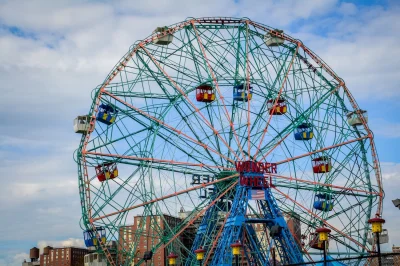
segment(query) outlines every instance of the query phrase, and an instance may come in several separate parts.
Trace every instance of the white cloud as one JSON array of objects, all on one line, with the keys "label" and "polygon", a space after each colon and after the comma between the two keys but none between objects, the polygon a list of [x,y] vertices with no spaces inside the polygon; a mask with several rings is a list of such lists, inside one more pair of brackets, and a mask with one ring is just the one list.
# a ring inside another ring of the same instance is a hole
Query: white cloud
[{"label": "white cloud", "polygon": [[111,10],[107,5],[99,3],[84,3],[76,1],[54,1],[50,2],[41,0],[43,1],[28,2],[24,1],[7,1],[2,4],[0,10],[0,16],[7,24],[25,28],[32,30],[67,30],[87,25],[100,20],[103,18],[112,16]]},{"label": "white cloud", "polygon": [[[16,36],[4,29],[0,29],[0,50],[5,52],[0,53],[0,75],[1,83],[0,111],[3,115],[0,143],[0,172],[8,174],[7,178],[3,178],[0,193],[1,207],[3,216],[0,220],[0,234],[4,240],[39,239],[38,246],[84,246],[79,226],[80,210],[75,164],[71,158],[80,138],[72,133],[72,120],[74,116],[88,111],[91,102],[90,93],[95,86],[101,83],[111,68],[136,40],[146,38],[156,26],[172,24],[183,20],[187,17],[214,16],[244,16],[268,25],[294,31],[292,36],[301,39],[336,71],[343,78],[356,97],[379,97],[387,99],[399,96],[399,44],[398,8],[360,8],[351,3],[340,3],[336,0],[286,1],[241,1],[237,4],[232,0],[215,1],[211,0],[200,1],[126,1],[97,3],[76,1],[41,1],[2,1],[0,5],[0,22],[8,26],[16,26],[28,36]],[[382,163],[382,170],[386,192],[385,206],[389,211],[384,214],[388,219],[387,226],[393,234],[392,239],[400,239],[400,233],[396,228],[396,210],[391,208],[391,199],[399,190],[400,167],[398,163]],[[388,121],[387,126],[391,130],[383,132],[378,126],[375,134],[398,139],[400,130],[398,123]],[[15,265],[25,254],[15,252],[6,259],[0,258],[0,264]],[[26,230],[31,224],[35,224],[35,230]],[[331,17],[332,12],[341,15]],[[65,241],[52,241],[61,238]]]},{"label": "white cloud", "polygon": [[308,26],[306,32],[299,31],[297,37],[303,40],[304,44],[317,53],[340,77],[344,79],[351,92],[355,95],[356,99],[390,99],[390,97],[400,97],[400,91],[398,87],[400,80],[399,74],[400,70],[397,59],[400,55],[400,49],[397,44],[400,40],[400,29],[398,23],[396,23],[399,11],[399,7],[393,7],[386,10],[378,7],[370,8],[365,7],[358,12],[356,17],[330,17],[323,19],[317,23]]},{"label": "white cloud", "polygon": [[357,13],[358,9],[356,5],[352,3],[344,2],[342,2],[339,7],[338,10],[338,12],[344,15],[353,15]]},{"label": "white cloud", "polygon": [[62,208],[56,207],[54,208],[40,208],[38,209],[38,213],[46,214],[50,215],[61,214],[63,212]]},{"label": "white cloud", "polygon": [[17,137],[11,136],[4,136],[0,135],[0,147],[3,146],[20,147],[25,147],[29,146],[31,148],[40,147],[38,146],[46,145],[47,143],[47,141],[41,140],[32,140],[24,138]]},{"label": "white cloud", "polygon": [[400,198],[400,163],[382,162],[381,165],[383,181],[383,184],[385,192],[385,196],[383,206],[383,217],[386,221],[384,228],[388,229],[389,233],[389,244],[382,245],[384,250],[391,250],[391,246],[394,245],[398,246],[400,243],[400,229],[398,225],[399,218],[400,214],[400,210],[395,207],[392,202],[393,199]]},{"label": "white cloud", "polygon": [[250,0],[252,1],[239,1],[239,11],[243,16],[248,17],[257,22],[265,22],[265,24],[275,27],[285,27],[298,20],[303,19],[307,19],[313,16],[316,17],[323,15],[330,12],[333,7],[337,4],[337,0],[320,0],[298,1],[295,0],[283,1],[268,0],[264,1]]},{"label": "white cloud", "polygon": [[[0,199],[13,205],[26,203],[33,200],[37,201],[49,198],[65,196],[72,196],[76,194],[78,190],[77,185],[77,180],[75,176],[76,168],[72,159],[72,155],[68,156],[69,161],[65,161],[64,155],[62,156],[53,155],[52,157],[42,156],[31,159],[25,162],[21,162],[20,159],[8,159],[7,165],[0,165],[0,171],[3,172],[13,173],[13,179],[4,181],[0,189]],[[8,204],[0,208],[8,208]]]},{"label": "white cloud", "polygon": [[0,258],[0,265],[3,266],[21,266],[24,260],[29,261],[29,254],[21,252],[22,253],[16,253],[8,252],[4,258]]},{"label": "white cloud", "polygon": [[376,121],[372,121],[374,126],[373,128],[375,129],[374,132],[375,135],[379,135],[388,138],[400,138],[400,123],[396,123],[387,121],[382,119]]},{"label": "white cloud", "polygon": [[13,257],[13,261],[12,264],[19,265],[17,266],[21,265],[21,261],[22,262],[26,259],[28,262],[29,254],[25,253],[19,253],[17,254]]},{"label": "white cloud", "polygon": [[37,246],[40,250],[40,252],[43,252],[43,248],[47,246],[50,246],[54,248],[61,247],[80,247],[84,248],[85,246],[83,239],[71,238],[67,238],[69,239],[57,241],[51,240],[42,240],[38,241]]},{"label": "white cloud", "polygon": [[382,177],[384,180],[388,180],[389,183],[390,179],[399,179],[400,181],[400,163],[388,162],[383,162],[381,163],[382,173]]},{"label": "white cloud", "polygon": [[[46,237],[49,239],[55,239],[61,237],[77,237],[81,235],[81,230],[79,226],[79,222],[81,213],[80,208],[80,202],[78,194],[78,181],[76,175],[76,166],[72,159],[72,151],[68,151],[68,148],[58,149],[59,153],[50,152],[46,152],[46,155],[34,155],[37,148],[32,151],[25,149],[28,154],[20,154],[16,155],[9,153],[8,154],[16,157],[10,157],[1,161],[5,163],[0,165],[0,171],[4,173],[9,173],[7,178],[2,179],[2,184],[0,187],[0,210],[4,214],[0,220],[0,233],[3,241],[36,241],[40,238]],[[24,230],[29,227],[33,230]],[[24,247],[29,250],[29,245]]]},{"label": "white cloud", "polygon": [[64,193],[73,194],[76,190],[77,182],[69,181],[64,182],[59,180],[55,182],[31,183],[15,183],[10,187],[8,189],[9,193],[5,193],[4,197],[8,197],[8,200],[12,200],[9,196],[17,198],[18,197],[24,201],[28,201],[34,199],[45,198],[57,196],[61,195],[58,193]]}]

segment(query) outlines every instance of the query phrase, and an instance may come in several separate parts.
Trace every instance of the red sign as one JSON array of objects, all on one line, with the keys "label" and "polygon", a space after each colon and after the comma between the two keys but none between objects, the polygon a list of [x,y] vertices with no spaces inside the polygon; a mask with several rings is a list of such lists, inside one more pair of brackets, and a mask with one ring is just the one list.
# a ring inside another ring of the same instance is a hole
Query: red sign
[{"label": "red sign", "polygon": [[266,163],[259,162],[247,161],[242,162],[236,161],[238,162],[235,162],[236,171],[240,173],[246,172],[253,173],[277,173],[277,164],[275,163],[270,163],[266,162]]},{"label": "red sign", "polygon": [[271,177],[257,176],[247,176],[241,175],[240,178],[240,184],[241,186],[245,186],[259,188],[268,188],[270,184],[270,181]]},{"label": "red sign", "polygon": [[277,163],[272,163],[264,162],[266,163],[249,161],[245,161],[243,162],[235,162],[236,171],[240,173],[240,185],[245,186],[257,188],[268,188],[271,184],[271,175],[264,176],[264,174],[277,173]]}]

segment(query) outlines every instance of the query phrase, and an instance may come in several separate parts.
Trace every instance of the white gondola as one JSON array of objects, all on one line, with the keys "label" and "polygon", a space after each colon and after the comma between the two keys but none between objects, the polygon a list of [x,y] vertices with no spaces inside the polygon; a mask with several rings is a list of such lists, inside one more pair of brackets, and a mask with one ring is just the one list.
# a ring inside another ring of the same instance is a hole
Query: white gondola
[{"label": "white gondola", "polygon": [[74,119],[74,129],[75,133],[77,133],[86,134],[90,127],[90,116],[78,116],[78,117]]},{"label": "white gondola", "polygon": [[[363,123],[361,119],[358,115],[357,111],[354,111],[347,114],[347,121],[350,126],[355,126],[362,125]],[[368,118],[367,111],[363,110],[359,110],[361,114],[364,118],[366,122],[368,122]]]},{"label": "white gondola", "polygon": [[104,254],[95,253],[91,253],[84,256],[84,266],[107,266],[107,260]]},{"label": "white gondola", "polygon": [[[385,244],[389,242],[389,236],[388,231],[387,229],[383,229],[379,237],[379,243],[381,244]],[[371,235],[370,236],[368,239],[368,243],[371,245],[374,245],[375,243],[375,236]]]},{"label": "white gondola", "polygon": [[[84,256],[84,266],[107,266],[107,259],[105,255],[101,253],[94,252]],[[117,255],[117,242],[115,241],[108,241],[105,246],[113,259],[115,260]],[[91,251],[95,251],[97,249],[95,249]],[[91,250],[90,247],[89,250]]]},{"label": "white gondola", "polygon": [[[279,37],[274,34],[270,33],[266,33],[264,37],[264,41],[267,46],[279,46],[283,44],[285,40],[283,38]],[[274,30],[275,32],[283,34],[283,30]]]},{"label": "white gondola", "polygon": [[[173,34],[167,34],[165,35],[160,37],[156,37],[153,39],[153,43],[159,45],[169,45],[173,40]],[[158,27],[152,32],[158,34],[163,33],[169,30],[168,27],[164,26],[166,27]]]}]

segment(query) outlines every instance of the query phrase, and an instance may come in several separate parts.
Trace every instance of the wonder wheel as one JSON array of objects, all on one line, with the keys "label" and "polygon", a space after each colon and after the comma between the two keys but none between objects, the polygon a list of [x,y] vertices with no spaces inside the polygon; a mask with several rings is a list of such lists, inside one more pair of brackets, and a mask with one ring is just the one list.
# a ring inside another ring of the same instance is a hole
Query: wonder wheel
[{"label": "wonder wheel", "polygon": [[[283,264],[320,260],[324,243],[331,257],[345,257],[362,255],[374,249],[368,241],[370,217],[381,214],[382,190],[379,164],[374,145],[372,133],[368,127],[366,112],[360,109],[343,81],[316,55],[300,41],[285,34],[281,31],[245,18],[191,18],[170,26],[159,27],[146,39],[136,42],[115,66],[105,80],[92,93],[93,101],[88,114],[75,119],[75,131],[83,134],[75,157],[78,164],[82,219],[86,244],[106,256],[110,265],[138,265],[146,263],[165,266],[166,260],[179,265],[195,265],[200,261],[204,265],[231,265],[234,258],[250,265],[270,265],[273,252]],[[330,230],[329,242],[322,243],[315,233],[322,228]]]}]

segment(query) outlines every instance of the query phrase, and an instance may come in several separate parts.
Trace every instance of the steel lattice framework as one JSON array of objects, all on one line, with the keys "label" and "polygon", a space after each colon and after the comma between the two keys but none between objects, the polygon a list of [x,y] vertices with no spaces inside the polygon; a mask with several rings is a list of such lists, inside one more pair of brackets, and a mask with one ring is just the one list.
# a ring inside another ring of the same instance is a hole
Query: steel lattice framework
[{"label": "steel lattice framework", "polygon": [[[78,171],[83,228],[95,230],[99,226],[105,227],[107,240],[118,240],[118,256],[113,256],[102,244],[97,250],[105,253],[111,265],[141,265],[144,250],[139,250],[140,239],[146,234],[146,250],[172,252],[179,255],[178,262],[183,265],[192,265],[196,263],[193,251],[202,244],[206,252],[204,263],[211,263],[218,246],[222,240],[231,210],[238,200],[241,188],[234,162],[252,161],[277,163],[277,172],[268,174],[273,185],[268,191],[282,214],[295,214],[301,225],[302,241],[304,245],[299,245],[304,261],[310,261],[321,252],[310,247],[309,237],[323,224],[332,230],[329,251],[333,257],[362,255],[373,249],[367,242],[369,227],[367,221],[372,215],[381,214],[383,194],[380,169],[371,131],[357,104],[343,81],[316,55],[300,41],[270,27],[244,18],[190,18],[183,22],[169,26],[167,31],[154,33],[143,41],[136,42],[115,66],[103,82],[92,93],[93,101],[89,111],[90,127],[82,137],[75,158],[78,164]],[[244,243],[244,251],[258,246],[260,258],[267,264],[271,242],[265,226],[257,227],[252,223],[246,223],[239,237]],[[118,177],[100,182],[95,171],[95,167],[114,162],[118,168]],[[269,201],[248,201],[244,216],[262,218]],[[109,125],[96,120],[101,104],[111,106],[118,111],[115,121]],[[207,83],[213,90],[216,99],[211,102],[196,102],[196,88]],[[313,207],[316,195],[322,193],[334,200],[332,211],[321,211]],[[305,124],[311,125],[314,137],[308,141],[295,140],[293,134],[298,127]],[[330,158],[332,170],[323,173],[313,173],[312,160],[317,158]],[[120,230],[133,223],[133,216],[151,217],[150,223],[137,224],[131,236],[122,235]],[[244,83],[247,93],[252,93],[252,97],[237,102],[232,95],[233,87]],[[269,101],[277,105],[278,99],[285,99],[287,112],[282,115],[273,115],[269,109]],[[284,39],[284,43],[278,46],[267,46],[264,40],[266,34]],[[187,215],[173,226],[168,226],[166,215],[176,217],[182,207]],[[346,113],[355,112],[363,123],[359,126],[350,126],[346,119]],[[188,246],[184,239],[190,230],[203,236],[196,238],[192,246]],[[155,39],[173,35],[173,41],[168,45],[157,45]],[[244,235],[255,234],[256,229],[264,232],[251,239]],[[158,265],[158,258],[153,258],[154,265]]]}]

